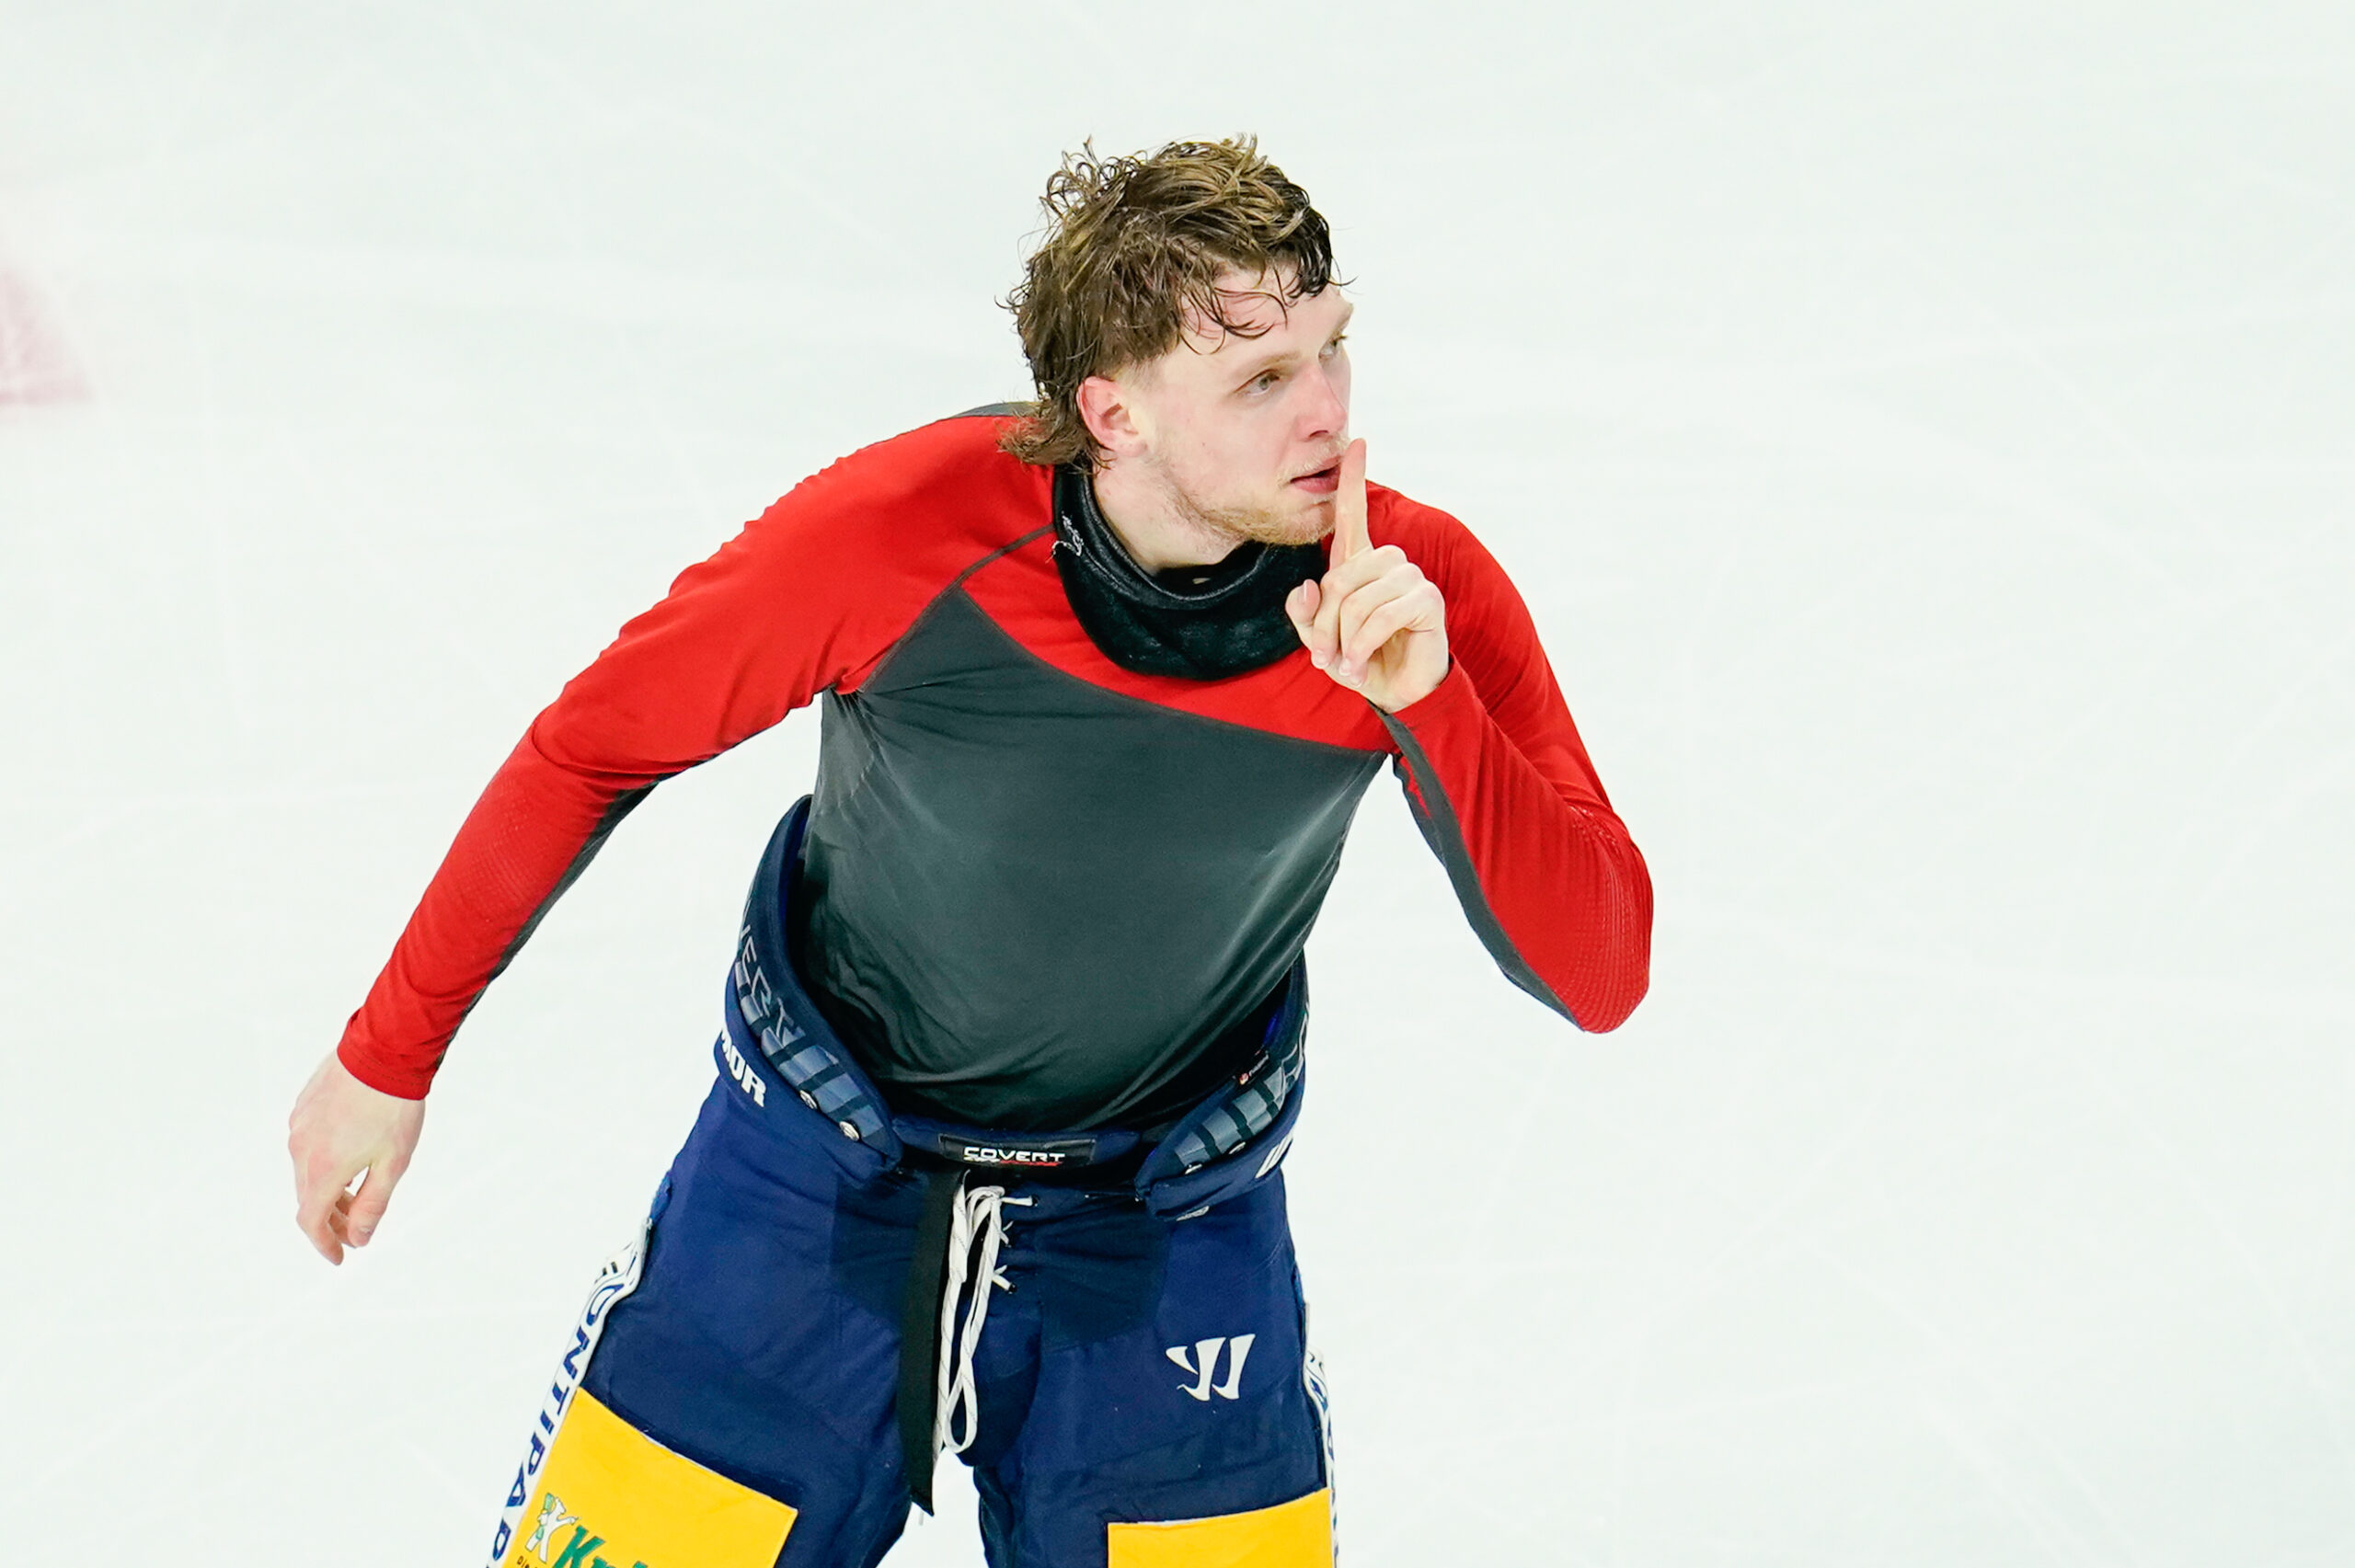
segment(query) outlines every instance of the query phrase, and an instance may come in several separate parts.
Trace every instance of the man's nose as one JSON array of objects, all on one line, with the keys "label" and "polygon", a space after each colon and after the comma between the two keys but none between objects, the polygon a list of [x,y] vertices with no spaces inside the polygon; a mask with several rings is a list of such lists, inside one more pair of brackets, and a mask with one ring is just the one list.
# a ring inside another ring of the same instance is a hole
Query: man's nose
[{"label": "man's nose", "polygon": [[1337,434],[1347,428],[1348,405],[1325,365],[1316,364],[1304,372],[1300,381],[1304,400],[1300,415],[1304,427],[1302,434],[1310,439]]}]

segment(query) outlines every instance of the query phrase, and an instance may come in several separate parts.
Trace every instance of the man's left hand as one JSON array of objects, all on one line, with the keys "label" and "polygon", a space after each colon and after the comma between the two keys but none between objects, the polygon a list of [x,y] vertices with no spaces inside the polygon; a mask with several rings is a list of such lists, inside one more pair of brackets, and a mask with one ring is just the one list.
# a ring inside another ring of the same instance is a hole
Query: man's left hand
[{"label": "man's left hand", "polygon": [[1352,441],[1341,460],[1336,500],[1336,524],[1327,573],[1320,581],[1303,583],[1286,598],[1286,611],[1316,667],[1386,712],[1396,712],[1429,695],[1450,668],[1442,596],[1396,545],[1373,546],[1368,535],[1364,441]]}]

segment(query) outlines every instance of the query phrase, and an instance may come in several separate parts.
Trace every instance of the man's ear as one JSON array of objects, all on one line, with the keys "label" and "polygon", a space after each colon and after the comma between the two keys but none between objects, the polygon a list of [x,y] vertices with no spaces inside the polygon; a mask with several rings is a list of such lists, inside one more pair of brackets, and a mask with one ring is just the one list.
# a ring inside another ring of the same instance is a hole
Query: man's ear
[{"label": "man's ear", "polygon": [[1079,385],[1076,395],[1078,410],[1090,434],[1110,458],[1132,457],[1145,449],[1145,431],[1133,401],[1133,389],[1113,378],[1100,375],[1089,377]]}]

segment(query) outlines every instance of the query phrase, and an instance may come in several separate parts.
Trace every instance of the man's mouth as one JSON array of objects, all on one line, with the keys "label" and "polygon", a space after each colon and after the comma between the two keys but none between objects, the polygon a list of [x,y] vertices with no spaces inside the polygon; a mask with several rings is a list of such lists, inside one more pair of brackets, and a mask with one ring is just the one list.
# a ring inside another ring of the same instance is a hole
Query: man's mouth
[{"label": "man's mouth", "polygon": [[1308,474],[1298,476],[1289,482],[1292,486],[1315,495],[1331,495],[1338,490],[1339,464],[1338,460],[1332,464]]}]

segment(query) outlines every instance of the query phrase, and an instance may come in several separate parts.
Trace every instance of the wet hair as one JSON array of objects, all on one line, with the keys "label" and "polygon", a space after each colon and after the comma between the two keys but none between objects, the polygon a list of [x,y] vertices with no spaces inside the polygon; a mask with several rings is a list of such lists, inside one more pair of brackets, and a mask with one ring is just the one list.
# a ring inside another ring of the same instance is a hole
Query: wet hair
[{"label": "wet hair", "polygon": [[1093,467],[1102,453],[1079,412],[1077,391],[1085,380],[1152,361],[1179,343],[1189,324],[1248,338],[1269,330],[1235,322],[1216,280],[1230,269],[1271,280],[1260,292],[1286,308],[1334,282],[1329,229],[1304,192],[1258,153],[1255,136],[1168,143],[1149,155],[1099,157],[1087,143],[1051,177],[1041,200],[1049,224],[1009,299],[1038,398],[1001,439],[1005,449],[1029,464]]}]

